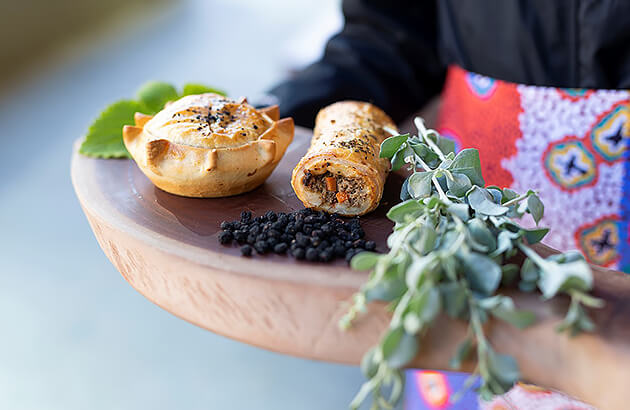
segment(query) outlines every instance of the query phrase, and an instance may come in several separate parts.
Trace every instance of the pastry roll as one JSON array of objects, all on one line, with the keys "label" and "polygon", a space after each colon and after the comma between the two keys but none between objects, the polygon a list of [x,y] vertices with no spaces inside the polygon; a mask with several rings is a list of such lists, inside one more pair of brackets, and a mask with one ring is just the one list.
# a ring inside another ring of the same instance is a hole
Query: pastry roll
[{"label": "pastry roll", "polygon": [[137,113],[135,117],[135,126],[124,126],[123,139],[126,147],[142,171],[157,187],[174,194],[193,197],[220,197],[238,194],[249,191],[262,184],[275,168],[293,138],[294,127],[292,118],[279,119],[278,106],[258,110],[248,104],[246,100],[236,101],[216,94],[208,93],[197,95],[189,95],[169,104],[153,117]]},{"label": "pastry roll", "polygon": [[389,116],[372,104],[353,101],[342,101],[323,108],[316,117],[314,132],[310,147],[305,155],[293,170],[291,183],[296,194],[306,207],[347,216],[362,215],[373,210],[377,207],[382,196],[385,182],[390,166],[388,159],[379,158],[380,144],[390,135],[383,127],[395,130],[396,126]]}]

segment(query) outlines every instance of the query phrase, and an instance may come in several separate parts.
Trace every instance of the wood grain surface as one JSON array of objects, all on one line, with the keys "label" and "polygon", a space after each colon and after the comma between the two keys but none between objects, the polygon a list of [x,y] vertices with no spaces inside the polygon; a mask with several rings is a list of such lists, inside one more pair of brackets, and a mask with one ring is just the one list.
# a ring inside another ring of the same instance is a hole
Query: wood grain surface
[{"label": "wood grain surface", "polygon": [[[336,324],[347,308],[350,297],[368,277],[365,273],[351,271],[343,260],[328,265],[303,262],[277,255],[241,258],[237,246],[225,247],[217,243],[220,221],[237,219],[244,208],[258,215],[268,210],[287,211],[302,208],[289,184],[291,170],[309,146],[310,130],[297,128],[294,142],[276,170],[265,184],[251,193],[220,199],[196,199],[174,196],[155,188],[131,160],[102,160],[83,157],[74,150],[71,173],[76,193],[98,241],[106,255],[129,283],[149,300],[180,318],[216,333],[256,346],[294,356],[357,365],[364,352],[376,343],[389,324],[389,314],[382,303],[371,303],[368,315],[363,315],[349,331],[340,331]],[[604,409],[626,409],[630,393],[627,384],[630,379],[630,276],[595,267],[595,293],[607,301],[606,307],[593,313],[598,329],[596,333],[570,338],[553,330],[566,310],[567,300],[544,302],[539,295],[506,291],[520,308],[533,310],[539,318],[535,325],[523,331],[500,322],[488,323],[487,332],[496,350],[516,356],[525,381],[560,390]],[[442,316],[422,340],[420,353],[413,363],[416,367],[448,370],[448,361],[467,331],[464,324]],[[376,241],[380,250],[385,250],[385,240],[393,225],[383,217],[387,209],[397,202],[402,177],[391,174],[380,208],[361,219],[367,237]],[[474,363],[466,362],[463,370],[474,370]],[[539,253],[554,252],[541,245]]]}]

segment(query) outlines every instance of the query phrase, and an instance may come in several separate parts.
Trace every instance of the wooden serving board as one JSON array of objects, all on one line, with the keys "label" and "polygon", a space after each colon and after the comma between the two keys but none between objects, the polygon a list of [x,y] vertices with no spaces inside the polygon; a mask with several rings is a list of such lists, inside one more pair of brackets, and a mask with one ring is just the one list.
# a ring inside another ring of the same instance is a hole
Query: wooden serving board
[{"label": "wooden serving board", "polygon": [[[98,241],[107,256],[128,282],[146,298],[175,315],[210,331],[250,344],[285,354],[340,363],[358,364],[364,352],[378,341],[390,320],[384,304],[374,303],[350,331],[340,331],[336,323],[346,310],[351,296],[367,278],[367,273],[351,271],[341,259],[333,264],[315,264],[277,255],[242,258],[236,246],[224,247],[216,241],[221,221],[238,219],[241,211],[248,208],[257,216],[269,210],[288,211],[302,208],[289,183],[291,171],[308,147],[311,135],[309,130],[297,127],[294,141],[276,170],[264,185],[250,193],[223,199],[194,199],[175,196],[155,188],[131,160],[103,160],[84,157],[77,153],[78,142],[73,155],[71,174],[76,193]],[[539,323],[522,332],[498,321],[488,325],[488,336],[498,351],[515,355],[526,380],[560,390],[603,408],[621,408],[629,394],[626,385],[630,377],[630,276],[596,268],[596,294],[607,301],[607,307],[594,313],[599,332],[572,338],[556,334],[554,330],[566,308],[566,300],[543,302],[538,295],[510,293],[518,306],[538,313]],[[443,317],[422,340],[420,353],[413,364],[418,367],[448,370],[448,361],[466,332],[465,324]],[[384,216],[386,210],[397,202],[402,176],[391,174],[380,208],[361,219],[367,238],[377,241],[377,249],[385,250],[385,241],[393,226]],[[467,362],[463,370],[472,370],[475,363]],[[539,247],[541,253],[552,252],[548,248]]]}]

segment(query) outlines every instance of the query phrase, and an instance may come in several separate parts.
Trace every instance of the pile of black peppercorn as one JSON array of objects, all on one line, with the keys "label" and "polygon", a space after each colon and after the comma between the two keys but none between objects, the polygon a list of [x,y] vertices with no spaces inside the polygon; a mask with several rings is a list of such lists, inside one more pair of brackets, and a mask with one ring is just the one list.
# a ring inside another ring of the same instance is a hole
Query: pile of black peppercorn
[{"label": "pile of black peppercorn", "polygon": [[338,215],[314,211],[310,209],[303,210],[288,213],[268,211],[265,215],[253,218],[251,211],[242,211],[240,220],[231,222],[225,221],[221,223],[222,232],[218,236],[219,242],[224,245],[230,245],[233,241],[241,245],[240,251],[243,256],[251,256],[254,250],[259,254],[273,253],[280,254],[288,253],[297,259],[312,261],[329,262],[337,258],[344,258],[349,262],[354,255],[364,250],[373,251],[376,246],[375,242],[363,239],[365,235],[358,218],[343,221]]}]

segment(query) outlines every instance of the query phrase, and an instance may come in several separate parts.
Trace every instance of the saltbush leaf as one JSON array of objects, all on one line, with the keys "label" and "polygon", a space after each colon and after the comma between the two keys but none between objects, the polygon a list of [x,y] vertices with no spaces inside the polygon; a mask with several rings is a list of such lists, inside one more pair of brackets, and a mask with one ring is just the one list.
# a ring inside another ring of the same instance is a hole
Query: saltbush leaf
[{"label": "saltbush leaf", "polygon": [[384,140],[381,144],[379,156],[381,158],[392,158],[402,145],[406,142],[409,137],[409,133],[403,134],[390,137]]}]

